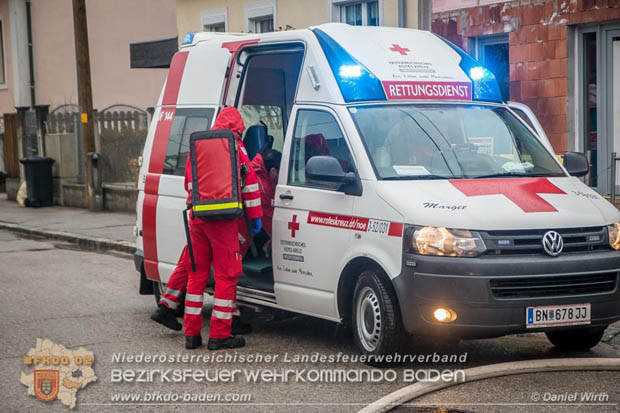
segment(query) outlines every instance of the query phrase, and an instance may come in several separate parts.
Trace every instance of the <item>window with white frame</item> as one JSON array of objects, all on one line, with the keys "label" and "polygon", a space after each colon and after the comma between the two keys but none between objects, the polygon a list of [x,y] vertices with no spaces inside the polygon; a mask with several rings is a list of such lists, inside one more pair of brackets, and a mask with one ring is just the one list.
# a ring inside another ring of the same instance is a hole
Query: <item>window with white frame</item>
[{"label": "window with white frame", "polygon": [[202,31],[209,32],[223,32],[228,31],[227,9],[221,9],[217,10],[213,10],[204,12],[201,15],[201,25]]},{"label": "window with white frame", "polygon": [[247,32],[258,33],[274,32],[275,27],[276,5],[275,0],[263,1],[265,2],[250,3],[245,6],[246,16],[246,26]]},{"label": "window with white frame", "polygon": [[334,8],[335,15],[333,20],[352,25],[365,26],[377,26],[381,24],[379,16],[380,6],[380,0],[364,1],[342,1],[332,0],[332,4]]}]

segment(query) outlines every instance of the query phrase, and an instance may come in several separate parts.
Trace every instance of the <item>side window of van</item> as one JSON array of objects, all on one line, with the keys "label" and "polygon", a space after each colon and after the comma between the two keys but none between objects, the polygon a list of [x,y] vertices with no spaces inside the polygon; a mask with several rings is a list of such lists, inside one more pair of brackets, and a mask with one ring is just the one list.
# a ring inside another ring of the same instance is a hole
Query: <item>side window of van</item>
[{"label": "side window of van", "polygon": [[297,117],[291,150],[289,173],[289,185],[301,186],[328,189],[336,189],[339,184],[320,184],[316,182],[309,182],[306,176],[306,163],[314,156],[331,156],[337,159],[345,172],[354,171],[354,164],[347,143],[335,118],[328,112],[316,110],[299,110]]},{"label": "side window of van", "polygon": [[213,108],[188,108],[184,109],[177,109],[174,118],[166,151],[163,172],[165,174],[183,176],[185,171],[186,160],[189,149],[189,138],[192,132],[208,130],[212,122],[214,112]]}]

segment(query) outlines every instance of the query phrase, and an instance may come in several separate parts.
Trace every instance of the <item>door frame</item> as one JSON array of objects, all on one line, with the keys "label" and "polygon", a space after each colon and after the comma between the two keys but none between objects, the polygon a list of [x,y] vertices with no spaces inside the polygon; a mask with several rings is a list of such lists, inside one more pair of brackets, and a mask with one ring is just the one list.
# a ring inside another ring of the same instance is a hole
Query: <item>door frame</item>
[{"label": "door frame", "polygon": [[[592,188],[603,195],[610,193],[610,169],[611,165],[610,158],[614,149],[613,126],[613,93],[608,91],[613,91],[612,78],[613,62],[612,39],[620,36],[620,22],[585,25],[576,28],[576,75],[574,79],[576,87],[576,96],[577,104],[575,108],[577,112],[575,146],[576,150],[584,152],[587,135],[585,104],[588,94],[587,87],[582,79],[585,74],[584,55],[584,35],[590,33],[596,33],[596,50],[597,88],[597,142],[598,186]],[[620,148],[616,148],[616,152],[620,152]]]},{"label": "door frame", "polygon": [[[614,96],[613,73],[614,69],[613,64],[613,45],[615,37],[620,40],[620,23],[612,25],[604,26],[602,30],[601,42],[602,56],[601,84],[605,86],[606,94],[606,100],[603,106],[605,110],[602,110],[597,121],[604,127],[607,140],[606,144],[607,148],[606,157],[606,171],[611,171],[611,153],[614,152],[620,153],[620,147],[614,149],[614,143],[615,139],[614,132],[614,120],[613,116],[614,110]],[[607,180],[605,188],[610,189],[613,182],[609,182],[610,174],[606,173]],[[620,188],[620,182],[616,180],[616,194]],[[616,177],[611,177],[611,179],[616,179]],[[615,69],[620,70],[620,67]]]}]

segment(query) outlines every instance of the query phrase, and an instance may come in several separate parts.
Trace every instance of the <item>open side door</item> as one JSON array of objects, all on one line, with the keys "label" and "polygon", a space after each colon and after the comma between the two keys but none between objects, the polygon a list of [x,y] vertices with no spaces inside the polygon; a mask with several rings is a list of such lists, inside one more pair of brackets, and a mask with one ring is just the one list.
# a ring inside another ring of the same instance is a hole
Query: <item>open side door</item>
[{"label": "open side door", "polygon": [[189,137],[192,132],[210,129],[221,102],[231,55],[230,51],[217,44],[199,44],[183,49],[173,57],[161,101],[154,114],[154,121],[149,132],[145,152],[146,167],[143,171],[144,193],[142,203],[142,227],[146,277],[156,281],[166,282],[176,265],[182,249],[186,243],[182,219],[182,211],[185,207],[187,195],[184,188],[184,176],[186,159],[189,148]]}]

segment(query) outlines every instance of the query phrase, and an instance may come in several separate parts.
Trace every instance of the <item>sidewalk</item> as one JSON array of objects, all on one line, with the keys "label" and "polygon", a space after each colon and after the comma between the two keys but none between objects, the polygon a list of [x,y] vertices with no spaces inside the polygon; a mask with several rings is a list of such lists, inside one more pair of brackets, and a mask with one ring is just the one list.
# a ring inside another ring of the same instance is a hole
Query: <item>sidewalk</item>
[{"label": "sidewalk", "polygon": [[136,221],[135,214],[114,212],[91,212],[85,209],[62,207],[58,206],[39,208],[20,208],[17,202],[6,200],[6,194],[0,194],[0,228],[32,235],[36,235],[76,243],[85,248],[97,250],[114,250],[131,253],[135,252],[135,237],[132,231]]}]

